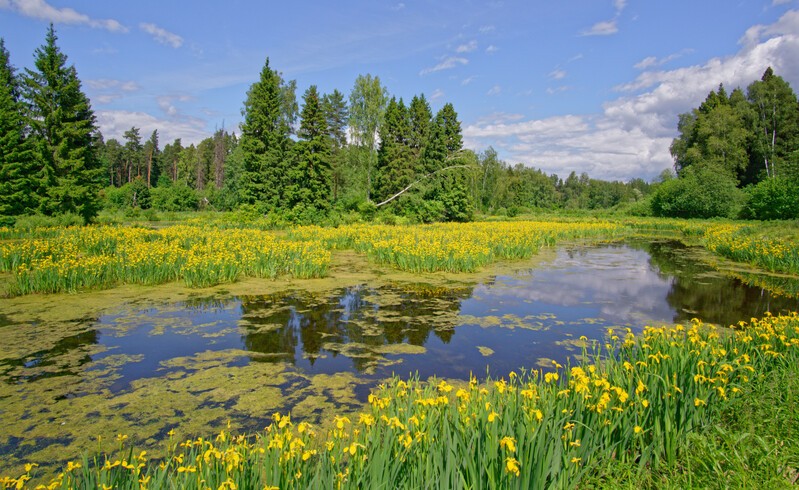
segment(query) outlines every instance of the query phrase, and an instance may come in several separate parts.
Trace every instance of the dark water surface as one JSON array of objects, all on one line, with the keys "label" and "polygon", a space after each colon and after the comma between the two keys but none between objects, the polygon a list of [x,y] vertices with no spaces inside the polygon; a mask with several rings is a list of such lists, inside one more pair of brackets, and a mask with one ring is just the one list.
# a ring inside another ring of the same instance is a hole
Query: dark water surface
[{"label": "dark water surface", "polygon": [[[602,339],[607,328],[682,323],[695,319],[725,325],[760,315],[799,309],[799,300],[779,296],[717,272],[695,258],[696,251],[672,241],[630,241],[623,244],[560,247],[551,261],[467,286],[445,287],[411,283],[349,284],[321,293],[292,290],[268,296],[236,296],[145,307],[123,306],[98,318],[78,319],[50,330],[65,333],[47,349],[34,349],[20,357],[0,357],[0,462],[0,474],[27,461],[59,461],[66,455],[97,449],[96,436],[129,433],[141,444],[155,444],[173,427],[189,435],[214,433],[230,419],[239,430],[262,429],[274,410],[291,411],[296,417],[317,420],[335,412],[356,409],[376,383],[393,374],[467,379],[471,373],[483,378],[487,371],[499,377],[521,367],[534,368],[578,354],[577,338]],[[0,343],[19,342],[18,325],[3,315]]]}]

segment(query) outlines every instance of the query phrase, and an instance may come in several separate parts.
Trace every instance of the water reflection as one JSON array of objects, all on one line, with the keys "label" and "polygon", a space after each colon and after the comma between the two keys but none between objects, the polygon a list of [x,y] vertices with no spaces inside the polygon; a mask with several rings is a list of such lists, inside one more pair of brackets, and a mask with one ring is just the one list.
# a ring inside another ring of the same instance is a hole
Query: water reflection
[{"label": "water reflection", "polygon": [[[61,454],[48,443],[52,435],[68,437],[89,448],[87,435],[96,429],[105,434],[124,432],[125,423],[155,441],[176,426],[209,433],[234,418],[240,430],[260,430],[273,410],[291,410],[298,417],[317,417],[325,410],[350,409],[363,402],[373,385],[393,373],[466,379],[472,374],[483,378],[487,370],[499,376],[523,366],[533,368],[551,359],[562,362],[580,352],[580,336],[601,340],[608,326],[627,326],[639,330],[645,324],[684,323],[694,317],[724,325],[765,314],[799,310],[799,300],[745,284],[753,278],[724,276],[697,259],[695,250],[673,241],[639,241],[599,246],[558,248],[553,259],[532,269],[498,275],[469,286],[437,286],[381,281],[377,284],[349,284],[321,293],[293,290],[267,296],[194,298],[178,304],[128,305],[99,317],[67,321],[54,325],[17,325],[0,314],[0,342],[9,347],[0,357],[0,414],[14,425],[0,430],[0,460],[13,460],[17,466],[33,450],[41,462],[56,461]],[[799,290],[795,279],[778,278],[779,292]],[[772,276],[758,276],[759,285],[774,284]]]}]

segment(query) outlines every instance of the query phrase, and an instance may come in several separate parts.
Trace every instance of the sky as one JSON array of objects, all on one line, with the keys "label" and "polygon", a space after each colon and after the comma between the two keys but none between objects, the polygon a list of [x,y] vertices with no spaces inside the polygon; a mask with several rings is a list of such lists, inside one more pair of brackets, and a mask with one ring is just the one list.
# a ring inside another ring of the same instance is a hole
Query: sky
[{"label": "sky", "polygon": [[119,138],[131,127],[139,128],[144,140],[157,128],[162,147],[180,137],[184,145],[197,143],[221,128],[238,133],[247,90],[257,80],[266,60],[288,80],[297,80],[297,100],[313,84],[324,94],[337,89],[348,96],[358,75],[377,75],[390,94],[409,102],[414,95],[425,94],[434,112],[452,102],[461,120],[465,147],[481,153],[491,146],[509,164],[520,163],[565,177],[573,171],[608,180],[652,179],[674,165],[668,147],[676,134],[678,115],[698,106],[710,91],[722,84],[730,91],[759,79],[768,66],[799,90],[799,0],[561,0],[557,1],[381,0],[267,2],[235,0],[154,0],[118,1],[0,0],[0,32],[16,69],[32,68],[35,50],[43,44],[48,24],[54,23],[59,46],[77,70],[105,138]]}]

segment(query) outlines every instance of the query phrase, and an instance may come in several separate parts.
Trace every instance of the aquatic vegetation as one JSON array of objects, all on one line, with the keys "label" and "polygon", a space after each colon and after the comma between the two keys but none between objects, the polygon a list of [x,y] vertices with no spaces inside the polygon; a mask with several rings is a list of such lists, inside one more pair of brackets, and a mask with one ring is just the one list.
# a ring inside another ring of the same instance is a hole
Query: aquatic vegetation
[{"label": "aquatic vegetation", "polygon": [[[684,326],[648,328],[638,335],[627,329],[608,329],[606,341],[588,346],[580,364],[563,366],[554,361],[548,369],[509,373],[508,377],[452,384],[445,380],[391,379],[370,394],[368,407],[359,414],[338,414],[316,427],[277,412],[264,432],[251,436],[235,435],[224,429],[216,437],[176,440],[172,431],[163,455],[154,457],[126,445],[127,435],[118,435],[118,450],[71,460],[50,483],[52,488],[139,488],[143,487],[216,488],[362,488],[477,487],[526,488],[548,486],[571,489],[601,464],[612,459],[645,467],[673,466],[687,434],[706,426],[748,386],[799,360],[799,314],[768,316],[722,329],[696,321]],[[25,488],[39,473],[32,463],[19,475],[0,480],[7,487]]]},{"label": "aquatic vegetation", "polygon": [[223,230],[184,226],[174,226],[159,230],[131,227],[70,227],[44,233],[44,237],[28,238],[0,243],[0,271],[11,271],[14,276],[11,293],[24,294],[41,292],[48,293],[110,287],[123,283],[151,285],[182,279],[189,287],[204,287],[237,280],[241,276],[273,278],[284,274],[300,278],[320,277],[325,275],[330,262],[330,252],[314,242],[301,242],[282,239],[269,232],[237,229]]},{"label": "aquatic vegetation", "polygon": [[623,226],[607,222],[515,222],[445,223],[409,226],[367,225],[350,225],[337,228],[299,227],[290,231],[288,235],[299,240],[317,239],[326,243],[332,248],[352,248],[367,255],[377,262],[410,272],[473,272],[488,264],[501,260],[510,260],[530,258],[545,246],[550,246],[562,240],[588,238],[606,238],[623,234]]},{"label": "aquatic vegetation", "polygon": [[769,236],[761,233],[757,227],[734,225],[718,225],[709,227],[704,234],[704,244],[710,251],[733,260],[753,264],[769,271],[799,274],[799,242],[788,237]]}]

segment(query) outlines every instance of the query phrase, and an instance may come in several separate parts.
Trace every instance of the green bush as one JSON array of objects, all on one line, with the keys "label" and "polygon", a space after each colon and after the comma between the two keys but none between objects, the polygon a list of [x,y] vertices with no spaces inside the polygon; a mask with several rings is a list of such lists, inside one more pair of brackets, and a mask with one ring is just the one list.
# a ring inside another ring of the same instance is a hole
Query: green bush
[{"label": "green bush", "polygon": [[742,192],[737,188],[735,179],[720,169],[712,166],[697,166],[685,168],[679,178],[661,183],[652,196],[652,211],[655,216],[683,218],[698,218],[733,217],[738,214],[738,209],[742,200]]},{"label": "green bush", "polygon": [[799,182],[782,178],[769,178],[747,189],[747,199],[741,212],[741,217],[747,219],[768,220],[783,219],[799,219]]},{"label": "green bush", "polygon": [[151,188],[152,203],[153,207],[161,211],[188,211],[197,210],[199,199],[196,191],[184,183],[179,183],[171,186],[159,187]]}]

